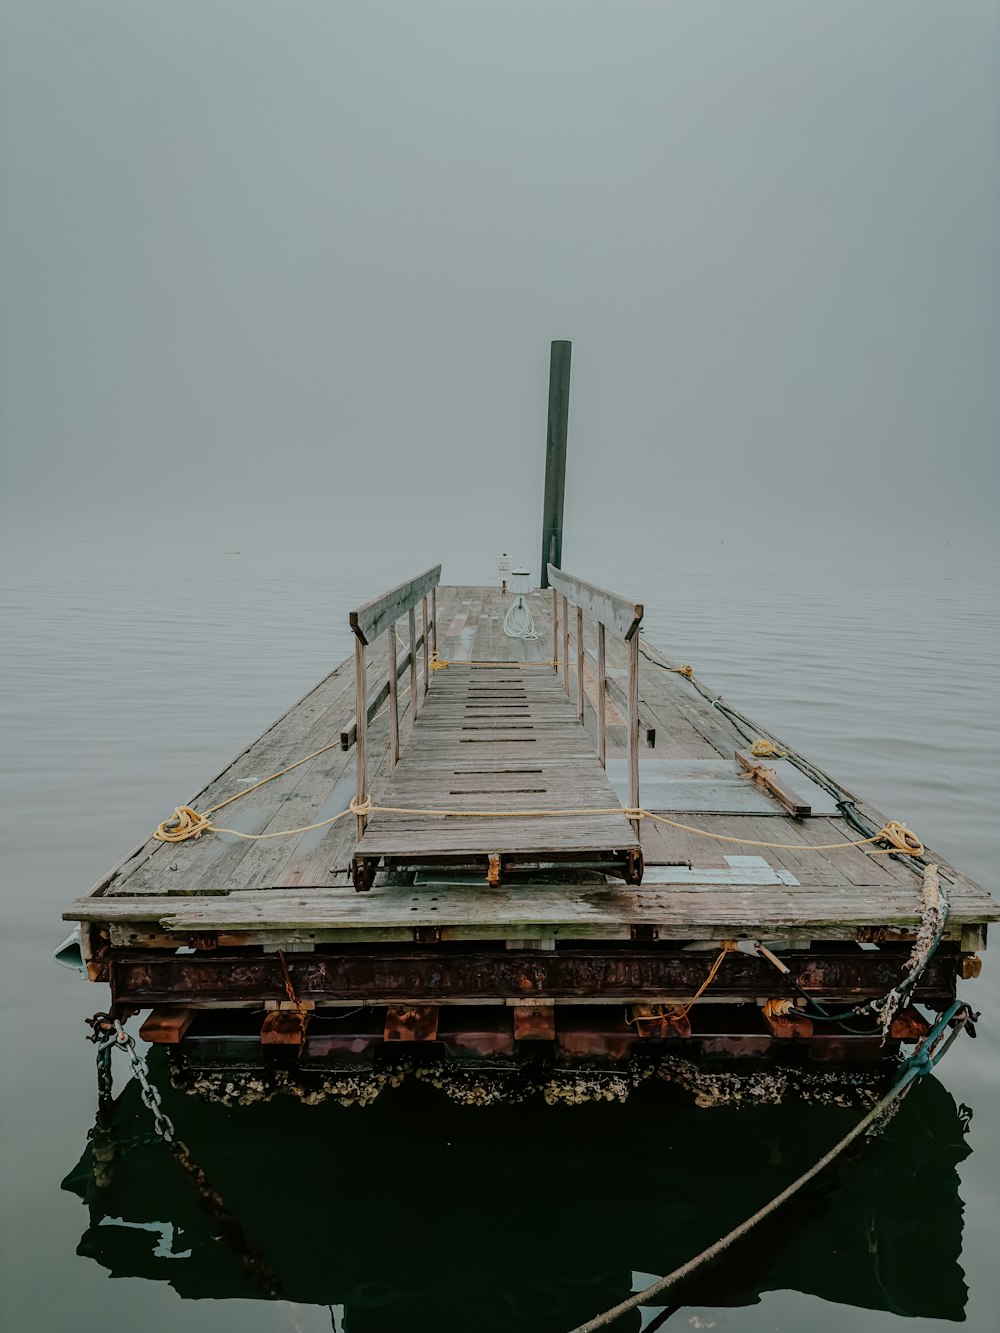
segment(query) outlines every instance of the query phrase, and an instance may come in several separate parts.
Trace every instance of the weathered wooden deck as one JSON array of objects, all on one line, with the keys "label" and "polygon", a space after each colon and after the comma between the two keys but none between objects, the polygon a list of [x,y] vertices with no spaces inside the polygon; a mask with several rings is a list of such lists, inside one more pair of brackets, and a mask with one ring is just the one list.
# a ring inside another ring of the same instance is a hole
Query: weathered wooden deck
[{"label": "weathered wooden deck", "polygon": [[[788,843],[787,848],[757,850],[642,821],[643,883],[636,888],[610,882],[599,867],[528,874],[501,891],[485,889],[485,874],[403,873],[390,864],[370,895],[355,895],[348,874],[355,851],[400,861],[433,860],[434,846],[477,856],[525,844],[525,820],[429,821],[420,817],[374,816],[359,847],[353,818],[296,837],[250,842],[217,832],[179,845],[147,840],[64,914],[67,919],[103,925],[113,943],[137,945],[192,932],[217,932],[260,943],[413,939],[414,929],[433,926],[444,939],[501,938],[622,939],[638,925],[672,939],[765,933],[770,939],[853,939],[862,927],[910,931],[920,916],[921,873],[905,857],[868,855],[861,847],[815,852],[807,846],[860,837],[829,797],[785,760],[769,761],[784,781],[813,806],[809,818],[797,818],[748,776],[733,756],[748,738],[656,649],[642,641],[639,706],[645,729],[655,730],[655,744],[640,751],[641,802],[690,826],[736,839]],[[613,787],[626,805],[625,721],[615,683],[625,675],[627,648],[608,639],[607,778],[595,759],[596,685],[592,643],[585,641],[583,728],[566,694],[564,672],[534,664],[506,672],[461,664],[472,661],[547,662],[551,653],[551,602],[547,593],[527,598],[540,636],[532,642],[505,638],[501,622],[510,600],[494,589],[458,587],[438,591],[438,653],[454,665],[432,673],[415,728],[409,709],[402,716],[401,762],[391,773],[388,717],[377,718],[369,730],[369,780],[375,803],[457,808],[613,806]],[[346,661],[254,742],[189,802],[203,811],[324,745],[334,748],[226,808],[216,820],[244,832],[263,833],[319,822],[347,808],[355,788],[354,753],[336,744],[355,719],[354,674]],[[635,838],[623,814],[586,820],[586,839],[574,819],[530,821],[528,859],[548,862],[556,851],[629,850]],[[958,870],[936,857],[951,896],[949,938],[982,948],[986,924],[1000,919],[1000,905]],[[857,809],[878,827],[884,815],[859,799]],[[498,720],[501,704],[525,726]],[[569,699],[575,697],[570,633]]]}]

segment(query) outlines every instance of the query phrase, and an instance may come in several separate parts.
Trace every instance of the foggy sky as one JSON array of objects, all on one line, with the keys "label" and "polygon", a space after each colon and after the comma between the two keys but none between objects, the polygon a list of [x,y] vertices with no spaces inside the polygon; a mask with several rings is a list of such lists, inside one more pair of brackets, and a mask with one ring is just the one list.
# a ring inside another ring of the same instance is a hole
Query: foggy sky
[{"label": "foggy sky", "polygon": [[834,549],[881,541],[994,550],[1000,427],[1000,24],[996,3],[857,0],[710,3],[264,0],[6,0],[0,58],[0,379],[5,533],[20,543],[86,536],[235,545],[431,530],[433,559],[459,539],[538,556],[549,340],[574,341],[566,543],[742,545],[781,553],[811,539]]}]

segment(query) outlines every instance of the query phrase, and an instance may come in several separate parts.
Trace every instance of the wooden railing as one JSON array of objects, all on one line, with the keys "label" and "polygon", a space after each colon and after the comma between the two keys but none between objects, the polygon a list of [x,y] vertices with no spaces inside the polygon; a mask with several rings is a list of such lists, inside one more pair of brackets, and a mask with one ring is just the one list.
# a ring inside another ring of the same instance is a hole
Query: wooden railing
[{"label": "wooden railing", "polygon": [[[549,563],[547,570],[553,598],[553,663],[562,662],[564,689],[569,696],[569,605],[576,608],[576,687],[578,716],[582,724],[584,717],[584,612],[597,620],[597,687],[598,757],[603,767],[606,762],[606,631],[610,630],[629,645],[627,705],[629,808],[639,808],[639,709],[638,704],[639,628],[644,612],[642,605],[575,577]],[[560,622],[560,599],[562,603],[562,655],[559,651]],[[639,834],[639,820],[633,820],[635,831]]]},{"label": "wooden railing", "polygon": [[[391,763],[394,767],[399,757],[398,671],[395,625],[400,616],[407,615],[409,644],[407,654],[410,670],[410,686],[414,719],[419,709],[418,690],[417,650],[420,641],[423,646],[423,693],[427,691],[430,672],[429,651],[437,647],[437,622],[436,589],[440,581],[441,569],[440,563],[350,612],[349,621],[355,636],[357,801],[360,805],[367,798],[367,726],[373,706],[368,701],[365,649],[383,634],[387,634],[387,686],[389,705]],[[419,641],[417,636],[415,607],[419,601],[422,606],[423,633]],[[358,839],[364,834],[366,823],[365,815],[357,815]]]}]

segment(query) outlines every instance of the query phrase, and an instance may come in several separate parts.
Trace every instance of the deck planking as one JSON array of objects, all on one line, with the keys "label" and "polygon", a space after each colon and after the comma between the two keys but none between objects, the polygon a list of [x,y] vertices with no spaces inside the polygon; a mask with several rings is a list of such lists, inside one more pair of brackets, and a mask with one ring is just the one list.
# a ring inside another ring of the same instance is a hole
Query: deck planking
[{"label": "deck planking", "polygon": [[[643,821],[640,842],[648,866],[680,860],[705,871],[705,884],[622,886],[581,871],[577,885],[524,883],[498,889],[434,889],[381,876],[372,894],[356,896],[345,873],[357,846],[353,817],[312,833],[254,843],[214,833],[192,843],[164,844],[148,839],[65,913],[66,919],[113,923],[116,933],[212,931],[244,933],[260,940],[306,930],[313,938],[376,939],[420,925],[442,925],[450,938],[501,938],[515,927],[517,936],[586,937],[595,930],[617,939],[634,924],[654,925],[670,937],[717,932],[818,932],[817,938],[851,938],[855,926],[911,928],[919,917],[920,873],[904,858],[868,855],[858,847],[812,852],[810,844],[852,840],[859,836],[842,817],[823,815],[797,820],[754,787],[754,811],[714,809],[725,793],[707,794],[694,776],[685,783],[692,797],[664,803],[669,817],[711,834],[791,845],[758,853],[799,882],[796,886],[711,884],[709,872],[725,868],[727,854],[758,851]],[[383,714],[369,728],[369,785],[376,805],[395,792],[398,804],[466,808],[507,799],[526,809],[618,803],[602,769],[596,766],[596,636],[585,627],[584,728],[576,722],[576,617],[569,617],[569,694],[564,691],[564,673],[541,665],[505,671],[456,664],[480,660],[545,663],[551,652],[551,602],[547,593],[528,597],[538,632],[536,641],[508,640],[500,627],[510,600],[491,588],[438,588],[438,652],[457,665],[433,674],[415,727],[408,691],[401,694],[401,760],[390,774],[388,721]],[[714,771],[715,783],[740,782],[743,802],[753,779],[735,777],[734,751],[745,746],[746,736],[643,638],[640,678],[640,712],[656,726],[656,746],[640,755],[640,796],[644,763],[685,760],[727,766]],[[354,715],[354,679],[350,661],[343,662],[187,803],[202,810],[324,745],[333,746]],[[218,813],[217,821],[247,832],[273,831],[316,822],[346,809],[353,790],[354,752],[337,747]],[[937,857],[951,897],[952,931],[1000,920],[1000,904],[955,868]],[[446,833],[456,851],[501,850],[525,829],[518,821],[490,820],[490,829],[455,829],[467,821],[447,820],[434,836]],[[403,855],[401,842],[430,833],[422,819],[378,826],[373,816],[366,836]],[[531,824],[538,854],[554,841],[583,856],[586,840],[541,818]],[[609,698],[608,757],[624,756],[624,724]],[[627,647],[608,636],[608,676],[620,680],[627,666]],[[608,845],[635,841],[624,815],[608,816]],[[385,671],[385,652],[377,644],[368,657],[372,697]],[[858,808],[877,825],[885,816],[861,800]],[[530,706],[523,687],[528,674],[535,678]],[[545,764],[527,756],[543,747]]]}]

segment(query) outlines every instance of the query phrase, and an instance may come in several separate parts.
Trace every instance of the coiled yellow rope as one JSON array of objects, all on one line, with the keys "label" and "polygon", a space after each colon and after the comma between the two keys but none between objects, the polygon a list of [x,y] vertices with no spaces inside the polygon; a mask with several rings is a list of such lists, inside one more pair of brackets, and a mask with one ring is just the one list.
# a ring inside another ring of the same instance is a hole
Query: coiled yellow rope
[{"label": "coiled yellow rope", "polygon": [[750,754],[756,757],[787,757],[788,752],[769,740],[759,738],[754,741],[750,747]]}]

